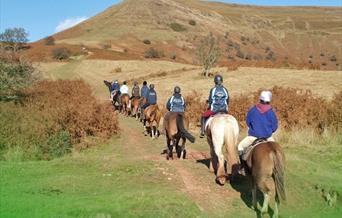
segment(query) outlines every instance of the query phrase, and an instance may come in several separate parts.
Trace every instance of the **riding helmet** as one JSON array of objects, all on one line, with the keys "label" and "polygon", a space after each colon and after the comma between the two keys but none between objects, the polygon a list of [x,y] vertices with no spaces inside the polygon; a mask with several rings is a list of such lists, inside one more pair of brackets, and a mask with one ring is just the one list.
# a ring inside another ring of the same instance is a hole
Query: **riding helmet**
[{"label": "riding helmet", "polygon": [[221,85],[223,81],[223,77],[221,75],[217,74],[218,75],[215,75],[214,81],[216,85]]},{"label": "riding helmet", "polygon": [[154,84],[150,84],[149,88],[150,86],[150,89],[154,89]]},{"label": "riding helmet", "polygon": [[126,81],[123,81],[123,84],[126,85]]},{"label": "riding helmet", "polygon": [[176,94],[180,94],[181,90],[179,86],[175,86],[174,89],[174,93]]},{"label": "riding helmet", "polygon": [[147,85],[147,81],[145,81],[144,80],[143,85]]}]

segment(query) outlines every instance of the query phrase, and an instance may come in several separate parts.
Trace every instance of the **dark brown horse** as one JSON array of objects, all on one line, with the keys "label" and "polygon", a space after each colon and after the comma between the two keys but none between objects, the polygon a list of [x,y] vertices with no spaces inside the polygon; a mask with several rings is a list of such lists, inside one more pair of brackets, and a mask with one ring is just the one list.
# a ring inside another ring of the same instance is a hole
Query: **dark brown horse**
[{"label": "dark brown horse", "polygon": [[131,101],[131,106],[132,116],[135,116],[136,120],[138,120],[140,116],[141,111],[140,108],[140,98],[136,97],[134,97]]},{"label": "dark brown horse", "polygon": [[104,83],[107,87],[109,91],[110,97],[111,99],[111,95],[112,83],[106,80],[103,81]]},{"label": "dark brown horse", "polygon": [[143,106],[147,103],[147,99],[145,97],[141,97],[140,100],[140,106],[139,104],[140,112],[140,122],[143,122],[144,120],[144,111]]},{"label": "dark brown horse", "polygon": [[247,161],[247,165],[251,174],[252,178],[252,186],[253,206],[256,211],[257,209],[256,193],[258,188],[263,194],[264,198],[263,206],[261,210],[262,215],[267,214],[270,199],[275,200],[273,218],[278,217],[278,209],[280,202],[280,197],[282,200],[286,200],[285,190],[284,183],[284,171],[285,157],[283,151],[281,147],[278,143],[269,141],[267,142],[263,142],[255,146],[252,151],[248,154]]},{"label": "dark brown horse", "polygon": [[147,107],[144,111],[144,120],[143,122],[144,126],[145,134],[146,136],[149,132],[151,135],[152,139],[156,139],[157,138],[159,133],[158,129],[161,117],[161,112],[157,104],[155,105],[151,105]]},{"label": "dark brown horse", "polygon": [[120,96],[121,104],[121,111],[124,115],[128,116],[130,111],[129,102],[130,104],[130,98],[128,94],[123,94]]},{"label": "dark brown horse", "polygon": [[[189,125],[188,121],[185,118],[183,113],[171,112],[167,112],[164,117],[163,124],[166,137],[167,147],[167,152],[166,157],[168,161],[170,157],[171,158],[173,159],[173,147],[175,147],[178,158],[182,158],[185,159],[186,157],[186,151],[185,146],[186,140],[187,138],[190,142],[194,143],[195,139],[186,129]],[[181,138],[182,140],[182,144],[180,147],[178,144]],[[172,145],[171,143],[172,140]]]}]

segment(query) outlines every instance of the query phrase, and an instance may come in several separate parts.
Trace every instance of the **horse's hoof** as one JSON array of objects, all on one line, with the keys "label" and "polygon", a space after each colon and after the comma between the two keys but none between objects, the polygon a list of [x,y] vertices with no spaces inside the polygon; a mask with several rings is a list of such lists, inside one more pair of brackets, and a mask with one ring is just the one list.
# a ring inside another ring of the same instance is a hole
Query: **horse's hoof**
[{"label": "horse's hoof", "polygon": [[183,159],[186,159],[186,153],[187,153],[185,149],[184,148],[183,155]]},{"label": "horse's hoof", "polygon": [[218,184],[222,186],[225,185],[227,178],[226,180],[226,176],[220,176],[216,178],[217,185]]}]

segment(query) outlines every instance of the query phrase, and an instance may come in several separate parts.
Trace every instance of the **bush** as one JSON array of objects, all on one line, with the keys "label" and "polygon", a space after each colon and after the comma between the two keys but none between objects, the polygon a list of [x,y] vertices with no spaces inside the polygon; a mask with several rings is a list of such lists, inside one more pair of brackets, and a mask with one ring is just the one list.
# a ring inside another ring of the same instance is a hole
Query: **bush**
[{"label": "bush", "polygon": [[330,61],[332,62],[336,62],[337,60],[336,56],[334,55],[330,57]]},{"label": "bush", "polygon": [[244,59],[245,56],[244,53],[243,53],[239,50],[236,52],[236,56],[242,59]]},{"label": "bush", "polygon": [[55,40],[53,36],[49,36],[45,38],[45,45],[55,45]]},{"label": "bush", "polygon": [[7,98],[13,97],[17,94],[18,90],[32,84],[36,79],[34,72],[35,71],[31,64],[24,62],[15,62],[7,60],[1,60],[0,58],[0,100],[9,99]]},{"label": "bush", "polygon": [[52,52],[53,58],[59,60],[64,60],[69,59],[70,55],[71,55],[70,51],[66,48],[55,48],[57,49],[53,49]]},{"label": "bush", "polygon": [[[272,106],[277,115],[279,122],[279,126],[287,130],[301,129],[310,127],[322,133],[327,128],[341,133],[342,127],[342,91],[336,94],[330,102],[318,97],[314,97],[310,91],[291,88],[273,87],[270,91],[272,92],[273,96]],[[231,114],[238,120],[240,127],[246,128],[245,119],[247,113],[251,107],[257,103],[261,90],[248,94],[230,97],[229,112]],[[190,95],[185,97],[187,104],[187,113],[192,124],[198,124],[200,114],[206,110],[207,105],[202,96],[195,92]]]},{"label": "bush", "polygon": [[[91,88],[82,81],[63,81],[42,81],[29,88],[24,91],[25,98],[19,105],[13,102],[5,103],[0,103],[0,110],[1,114],[0,121],[0,150],[4,155],[8,150],[11,155],[23,153],[25,160],[40,159],[48,160],[69,153],[72,147],[83,141],[81,140],[88,136],[92,136],[109,137],[119,131],[117,118],[110,104],[99,104],[93,96]],[[12,152],[19,149],[14,148],[20,148],[19,150],[24,152]]]},{"label": "bush", "polygon": [[174,60],[175,60],[177,56],[176,54],[177,53],[173,51],[173,52],[170,53],[170,58]]},{"label": "bush", "polygon": [[164,52],[162,50],[160,51],[157,50],[152,47],[148,49],[147,49],[144,54],[144,57],[147,58],[159,58],[164,56]]},{"label": "bush", "polygon": [[169,25],[171,29],[177,32],[181,32],[186,30],[186,28],[182,25],[178,23],[174,22]]},{"label": "bush", "polygon": [[143,43],[148,45],[151,44],[151,41],[147,39],[146,39],[142,41],[144,42]]},{"label": "bush", "polygon": [[196,25],[196,21],[194,20],[189,20],[189,25],[195,26]]}]

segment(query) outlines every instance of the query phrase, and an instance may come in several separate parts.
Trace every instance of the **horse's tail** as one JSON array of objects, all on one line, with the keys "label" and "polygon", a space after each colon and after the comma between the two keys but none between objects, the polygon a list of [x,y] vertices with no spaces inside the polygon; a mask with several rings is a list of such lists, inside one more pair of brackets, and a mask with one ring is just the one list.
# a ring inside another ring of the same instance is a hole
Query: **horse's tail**
[{"label": "horse's tail", "polygon": [[177,128],[179,132],[180,130],[181,136],[186,138],[192,143],[196,142],[195,141],[195,137],[193,136],[185,129],[183,121],[183,115],[179,114],[178,113],[176,120]]},{"label": "horse's tail", "polygon": [[286,196],[284,182],[284,157],[280,151],[276,149],[274,149],[272,153],[273,153],[273,157],[274,167],[273,175],[275,183],[276,192],[278,196],[280,196],[285,202],[286,200]]}]

